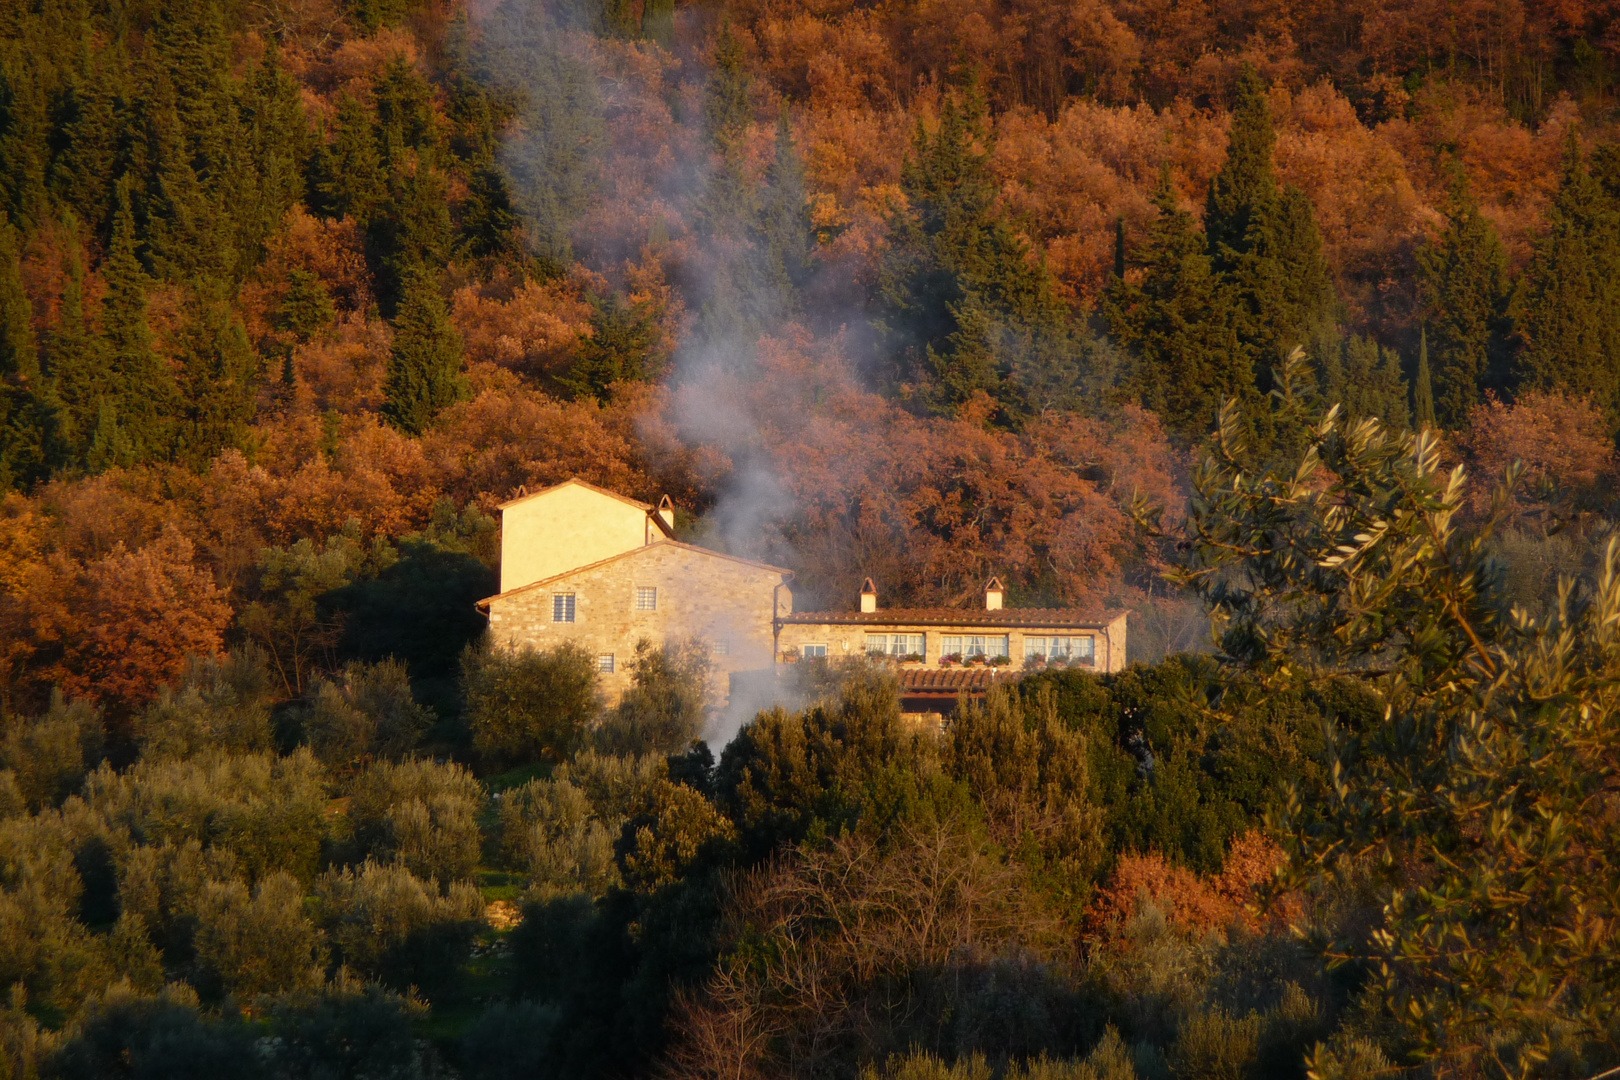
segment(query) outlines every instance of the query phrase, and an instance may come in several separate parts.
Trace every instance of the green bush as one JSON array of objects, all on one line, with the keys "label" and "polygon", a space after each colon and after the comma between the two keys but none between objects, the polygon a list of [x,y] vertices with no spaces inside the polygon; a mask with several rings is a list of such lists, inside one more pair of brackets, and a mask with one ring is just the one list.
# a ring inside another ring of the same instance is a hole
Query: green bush
[{"label": "green bush", "polygon": [[706,645],[696,640],[657,647],[644,640],[638,642],[632,668],[632,682],[617,707],[610,711],[593,734],[594,745],[604,753],[623,756],[665,755],[683,751],[702,734],[706,720],[707,683],[712,665]]},{"label": "green bush", "polygon": [[234,1016],[212,1017],[200,1011],[194,992],[183,986],[166,988],[153,997],[113,986],[102,999],[92,1002],[60,1048],[48,1058],[44,1073],[59,1080],[102,1080],[114,1076],[131,1080],[216,1080],[227,1075],[235,1080],[256,1080],[269,1074],[255,1048],[255,1031]]},{"label": "green bush", "polygon": [[469,877],[481,856],[482,834],[477,820],[487,798],[481,784],[461,765],[414,759],[396,764],[383,762],[370,766],[352,784],[349,816],[359,857],[403,865],[414,874],[446,884]]},{"label": "green bush", "polygon": [[474,1021],[461,1041],[461,1062],[463,1074],[470,1080],[531,1080],[552,1071],[552,1041],[562,1016],[556,1007],[528,1001],[494,1002]]},{"label": "green bush", "polygon": [[240,880],[207,883],[200,898],[195,945],[199,988],[217,997],[227,992],[242,1000],[251,1000],[254,996],[317,986],[323,981],[325,958],[319,931],[304,914],[303,894],[298,882],[288,874],[277,872],[266,877],[251,890]]},{"label": "green bush", "polygon": [[56,804],[79,789],[88,770],[95,767],[103,753],[103,730],[101,716],[91,704],[83,700],[68,701],[56,690],[47,713],[35,719],[11,718],[5,721],[4,732],[0,736],[0,767],[11,771],[18,796],[27,807],[34,808]]},{"label": "green bush", "polygon": [[620,881],[613,851],[625,821],[645,800],[666,769],[658,758],[621,758],[585,751],[572,762],[559,766],[549,779],[532,781],[502,794],[500,805],[502,853],[508,864],[527,871],[532,885],[543,889],[582,889],[597,896]]},{"label": "green bush", "polygon": [[435,719],[433,711],[415,702],[405,666],[391,658],[375,664],[351,663],[344,667],[337,683],[319,679],[312,688],[310,704],[301,717],[302,734],[317,758],[330,767],[347,773],[371,760],[400,761],[414,749]]},{"label": "green bush", "polygon": [[319,868],[324,840],[328,837],[326,780],[324,770],[306,749],[285,757],[262,754],[233,755],[213,750],[190,759],[141,760],[121,774],[105,766],[86,779],[85,802],[113,831],[126,830],[133,843],[152,845],[196,840],[204,847],[230,852],[240,872],[252,883],[276,871],[284,871],[303,881],[311,880]]},{"label": "green bush", "polygon": [[268,1019],[275,1036],[274,1059],[278,1077],[318,1080],[421,1080],[426,1074],[422,1053],[410,1023],[427,1012],[421,1004],[391,992],[375,984],[361,984],[351,979],[339,979],[319,990],[281,995],[269,1004]]},{"label": "green bush", "polygon": [[205,751],[256,753],[272,749],[271,707],[274,700],[273,681],[264,652],[253,644],[231,652],[226,658],[192,658],[179,688],[163,687],[157,700],[135,718],[133,729],[144,757],[189,757]]},{"label": "green bush", "polygon": [[328,872],[317,882],[312,904],[315,920],[325,931],[333,950],[332,959],[364,979],[372,979],[397,992],[408,993],[414,988],[433,1001],[454,993],[483,915],[483,903],[476,889],[465,883],[454,884],[443,894],[434,882],[420,879],[401,866],[387,866],[368,861],[362,865]]},{"label": "green bush", "polygon": [[501,770],[541,761],[564,761],[581,746],[601,711],[595,658],[581,645],[569,642],[542,652],[527,648],[514,652],[498,648],[488,639],[478,647],[469,647],[463,655],[462,682],[474,749],[490,769]]}]

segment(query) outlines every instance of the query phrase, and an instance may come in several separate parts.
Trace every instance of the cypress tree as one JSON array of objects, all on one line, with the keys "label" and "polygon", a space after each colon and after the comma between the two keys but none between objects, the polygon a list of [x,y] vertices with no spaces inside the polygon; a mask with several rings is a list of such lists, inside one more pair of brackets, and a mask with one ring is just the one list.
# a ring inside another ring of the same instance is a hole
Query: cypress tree
[{"label": "cypress tree", "polygon": [[[981,368],[986,347],[995,352],[1005,420],[1024,409],[1026,403],[1016,400],[1018,380],[1009,380],[1018,359],[1005,344],[1040,338],[1044,350],[1070,341],[1065,312],[1055,295],[1049,271],[1033,259],[996,204],[996,184],[988,166],[991,142],[977,88],[970,87],[964,106],[947,100],[937,132],[932,136],[919,124],[901,176],[909,208],[890,222],[889,244],[879,276],[883,315],[878,328],[892,350],[888,378],[895,384],[937,382],[936,392],[924,396],[936,409],[949,410],[961,403],[960,388],[986,385]],[[977,333],[987,319],[1011,332]],[[960,359],[966,370],[958,376],[947,373],[963,348]],[[965,332],[963,317],[973,325]]]},{"label": "cypress tree", "polygon": [[27,486],[46,475],[51,418],[44,394],[32,321],[33,311],[21,281],[17,231],[0,212],[0,490]]},{"label": "cypress tree", "polygon": [[802,163],[795,147],[785,107],[778,116],[774,158],[767,168],[760,217],[760,246],[763,250],[766,278],[779,300],[777,307],[782,312],[794,310],[794,293],[807,282],[811,272],[811,253],[814,243],[811,222],[807,207]]},{"label": "cypress tree", "polygon": [[255,412],[257,384],[260,364],[239,318],[222,302],[203,304],[182,335],[182,383],[184,410],[176,440],[178,456],[195,467],[203,467],[223,449],[242,444]]},{"label": "cypress tree", "polygon": [[1397,353],[1381,346],[1372,338],[1357,335],[1344,339],[1338,345],[1329,368],[1333,376],[1328,381],[1328,399],[1338,403],[1350,417],[1374,417],[1394,428],[1404,429],[1409,426],[1411,418],[1410,391]]},{"label": "cypress tree", "polygon": [[50,336],[46,357],[50,396],[57,406],[55,465],[81,466],[104,399],[109,391],[108,373],[99,353],[97,341],[88,333],[83,305],[84,274],[75,221],[71,217],[62,224],[67,240],[67,274],[56,326]]},{"label": "cypress tree", "polygon": [[328,217],[348,217],[364,226],[387,198],[387,178],[373,120],[365,106],[351,94],[345,93],[339,97],[334,131],[331,142],[319,145],[314,163],[312,205]]},{"label": "cypress tree", "polygon": [[101,352],[108,369],[108,393],[101,404],[106,415],[97,418],[99,427],[120,432],[99,440],[101,448],[92,468],[166,457],[171,447],[170,423],[175,397],[172,377],[153,349],[147,317],[147,277],[137,257],[136,224],[130,203],[131,178],[125,177],[117,186],[117,205],[109,251],[101,270],[106,287],[102,311]]},{"label": "cypress tree", "polygon": [[1265,215],[1277,198],[1279,187],[1273,164],[1275,137],[1266,87],[1254,65],[1244,64],[1239,77],[1228,139],[1226,160],[1212,180],[1204,221],[1210,253],[1219,270],[1235,270],[1239,257],[1251,248],[1251,232],[1257,220]]},{"label": "cypress tree", "polygon": [[1588,171],[1573,131],[1566,149],[1563,178],[1548,217],[1548,227],[1526,275],[1521,328],[1527,345],[1520,357],[1519,376],[1525,384],[1540,388],[1557,388],[1578,396],[1589,396],[1615,423],[1620,421],[1620,225],[1614,203]]},{"label": "cypress tree", "polygon": [[1489,383],[1500,376],[1505,357],[1507,286],[1507,260],[1501,241],[1472,198],[1464,171],[1458,166],[1455,172],[1447,207],[1447,223],[1441,233],[1417,252],[1423,276],[1423,296],[1428,316],[1436,327],[1436,360],[1433,371],[1436,422],[1454,430],[1465,425],[1469,410],[1481,401]]},{"label": "cypress tree", "polygon": [[431,275],[415,273],[406,282],[397,317],[385,384],[384,417],[403,431],[417,435],[427,428],[439,411],[465,396],[466,386],[461,372],[463,360],[461,339],[448,318],[443,299]]},{"label": "cypress tree", "polygon": [[1413,387],[1414,404],[1413,409],[1414,426],[1421,431],[1433,428],[1436,422],[1434,400],[1425,326],[1420,329],[1420,342],[1419,355]]},{"label": "cypress tree", "polygon": [[1225,164],[1212,180],[1204,222],[1214,269],[1230,281],[1241,304],[1239,331],[1254,351],[1262,384],[1269,382],[1269,371],[1295,346],[1313,346],[1330,331],[1335,315],[1335,292],[1308,197],[1297,188],[1280,186],[1273,166],[1275,139],[1266,85],[1252,65],[1245,65],[1238,83]]},{"label": "cypress tree", "polygon": [[1117,276],[1103,304],[1112,332],[1139,357],[1133,393],[1146,406],[1159,414],[1171,432],[1189,442],[1196,442],[1214,426],[1219,409],[1226,400],[1237,398],[1251,417],[1264,414],[1264,404],[1254,387],[1252,351],[1237,335],[1238,315],[1231,292],[1214,273],[1207,243],[1192,215],[1181,208],[1167,169],[1162,171],[1154,197],[1157,213],[1141,251],[1142,282],[1136,286]]}]

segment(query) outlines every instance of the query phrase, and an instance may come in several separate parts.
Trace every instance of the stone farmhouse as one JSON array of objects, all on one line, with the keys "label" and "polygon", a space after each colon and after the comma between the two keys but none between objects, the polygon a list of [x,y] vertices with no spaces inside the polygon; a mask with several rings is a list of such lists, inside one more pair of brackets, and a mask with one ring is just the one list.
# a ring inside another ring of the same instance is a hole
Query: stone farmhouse
[{"label": "stone farmhouse", "polygon": [[605,691],[615,700],[630,683],[629,665],[638,642],[702,641],[711,650],[714,701],[722,706],[739,680],[773,679],[794,663],[863,655],[883,656],[897,666],[906,710],[946,713],[961,694],[980,695],[995,681],[1047,666],[1076,666],[1099,671],[1118,671],[1126,660],[1126,612],[1004,608],[1002,585],[994,578],[986,587],[984,608],[879,609],[874,582],[865,581],[859,611],[795,612],[789,570],[683,543],[674,538],[674,509],[666,495],[657,508],[575,479],[513,499],[502,506],[501,593],[478,602],[499,644],[514,648],[549,648],[566,641],[581,643],[595,658]]}]

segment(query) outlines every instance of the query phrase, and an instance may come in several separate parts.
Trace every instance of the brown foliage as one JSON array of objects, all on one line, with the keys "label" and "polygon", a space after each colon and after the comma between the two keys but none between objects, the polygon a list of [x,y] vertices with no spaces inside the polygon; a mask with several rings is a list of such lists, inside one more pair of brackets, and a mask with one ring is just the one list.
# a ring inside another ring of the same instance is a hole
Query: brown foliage
[{"label": "brown foliage", "polygon": [[515,284],[499,276],[489,284],[468,284],[455,292],[451,317],[462,336],[469,361],[494,364],[534,377],[562,375],[574,358],[579,339],[590,336],[590,308],[574,284],[554,282],[522,282]]},{"label": "brown foliage", "polygon": [[680,1034],[668,1061],[668,1073],[687,1077],[803,1076],[842,1046],[880,1047],[895,1023],[902,1023],[928,972],[938,973],[1015,948],[1031,956],[1058,955],[1064,949],[1060,922],[1041,908],[1035,891],[1021,887],[1018,872],[987,852],[982,843],[954,823],[907,826],[885,847],[864,836],[845,836],[819,849],[798,851],[780,864],[740,878],[727,904],[724,927],[729,947],[762,937],[765,944],[724,958],[701,993],[684,995],[676,1004],[671,1030]]},{"label": "brown foliage", "polygon": [[1461,438],[1476,476],[1475,499],[1482,504],[1489,499],[1490,490],[1513,461],[1525,464],[1525,490],[1532,495],[1585,497],[1616,477],[1617,465],[1614,443],[1602,411],[1587,400],[1574,398],[1558,392],[1530,391],[1510,405],[1494,397],[1470,411],[1468,431]]},{"label": "brown foliage", "polygon": [[61,686],[69,694],[94,700],[122,712],[151,698],[161,684],[178,679],[189,657],[218,655],[231,610],[209,574],[195,565],[193,543],[171,526],[152,542],[134,551],[120,543],[106,556],[81,564],[58,554],[34,576],[28,602],[34,641],[54,655],[37,673],[36,678]]},{"label": "brown foliage", "polygon": [[1107,939],[1117,932],[1144,900],[1159,908],[1170,925],[1195,937],[1240,925],[1256,931],[1263,919],[1256,905],[1259,888],[1270,881],[1275,870],[1286,859],[1282,849],[1260,831],[1254,830],[1233,838],[1222,873],[1204,878],[1155,854],[1122,856],[1107,884],[1099,890],[1086,919],[1089,934]]}]

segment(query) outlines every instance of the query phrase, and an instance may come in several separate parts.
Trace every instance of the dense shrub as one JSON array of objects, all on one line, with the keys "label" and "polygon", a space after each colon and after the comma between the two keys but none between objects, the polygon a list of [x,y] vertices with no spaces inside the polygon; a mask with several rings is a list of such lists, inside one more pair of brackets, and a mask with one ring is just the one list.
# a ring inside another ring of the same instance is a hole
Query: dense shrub
[{"label": "dense shrub", "polygon": [[4,731],[0,738],[0,767],[11,771],[19,798],[30,808],[56,804],[79,788],[87,772],[99,763],[104,742],[101,715],[87,700],[69,701],[56,691],[46,714],[34,719],[10,718],[4,721]]},{"label": "dense shrub", "polygon": [[297,879],[279,871],[264,878],[250,890],[240,879],[207,883],[199,900],[195,944],[199,989],[218,994],[229,993],[244,1001],[259,995],[319,986],[323,980],[325,959],[319,932],[305,915],[303,892]]},{"label": "dense shrub", "polygon": [[403,867],[381,865],[368,861],[359,866],[329,872],[316,883],[313,902],[314,919],[325,930],[332,947],[332,960],[364,979],[373,979],[396,992],[405,993],[415,989],[434,1001],[455,992],[484,908],[477,890],[466,884],[453,884],[442,894],[436,883],[419,879]]},{"label": "dense shrub", "polygon": [[707,646],[698,640],[655,646],[644,639],[637,644],[635,658],[631,665],[632,681],[618,705],[608,713],[593,734],[593,742],[602,752],[626,757],[680,752],[703,733],[706,721],[705,705],[709,692],[709,674],[712,666]]},{"label": "dense shrub", "polygon": [[405,666],[392,658],[375,664],[353,663],[346,665],[335,683],[320,678],[312,686],[309,705],[301,715],[302,734],[318,759],[336,770],[349,772],[372,760],[398,761],[411,752],[434,721],[434,711],[416,703]]},{"label": "dense shrub", "polygon": [[349,816],[359,857],[401,865],[415,874],[448,884],[468,877],[479,860],[483,840],[477,818],[486,800],[484,789],[465,767],[417,759],[398,763],[376,763],[359,775],[352,784]]},{"label": "dense shrub", "polygon": [[87,779],[85,800],[90,808],[114,829],[126,831],[136,844],[199,842],[203,847],[228,852],[247,879],[254,882],[275,871],[285,871],[307,883],[317,872],[327,828],[327,800],[324,770],[305,749],[283,758],[263,754],[233,755],[213,750],[188,760],[142,760],[121,774],[104,767]]},{"label": "dense shrub", "polygon": [[219,658],[192,658],[178,687],[164,687],[156,700],[134,719],[133,731],[146,757],[187,757],[209,750],[259,754],[272,748],[271,706],[275,695],[267,660],[261,649],[251,645]]},{"label": "dense shrub", "polygon": [[665,768],[660,758],[621,758],[586,751],[571,762],[557,767],[549,779],[532,781],[503,793],[500,805],[502,852],[508,864],[525,870],[534,886],[544,889],[581,889],[596,895],[620,881],[613,850],[625,822],[636,807],[643,804]]},{"label": "dense shrub", "polygon": [[565,760],[583,744],[600,711],[595,658],[582,646],[568,642],[549,650],[506,651],[489,640],[464,652],[462,674],[467,719],[472,732],[474,749],[491,768],[505,768],[533,762]]}]

